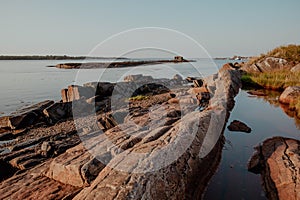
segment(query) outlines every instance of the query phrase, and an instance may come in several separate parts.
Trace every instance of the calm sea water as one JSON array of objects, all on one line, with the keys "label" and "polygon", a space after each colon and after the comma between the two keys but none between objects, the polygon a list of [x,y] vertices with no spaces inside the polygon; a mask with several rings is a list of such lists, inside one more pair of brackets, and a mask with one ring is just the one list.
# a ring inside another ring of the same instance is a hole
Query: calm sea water
[{"label": "calm sea water", "polygon": [[236,119],[244,122],[253,129],[251,133],[231,132],[227,129],[226,129],[224,134],[227,141],[223,150],[221,163],[217,172],[212,179],[205,195],[203,199],[212,200],[210,199],[219,200],[245,199],[254,200],[266,199],[266,198],[262,189],[260,175],[256,175],[247,171],[247,163],[254,151],[253,147],[257,145],[266,139],[275,136],[279,136],[288,137],[300,140],[300,120],[296,122],[294,119],[285,114],[281,108],[268,103],[263,97],[251,97],[242,89],[236,98],[236,104],[230,116],[229,123]]},{"label": "calm sea water", "polygon": [[[60,90],[71,84],[80,84],[91,81],[121,81],[127,75],[140,73],[158,78],[171,78],[176,74],[180,74],[184,77],[189,76],[206,76],[215,73],[227,60],[216,60],[213,62],[207,59],[198,59],[193,64],[187,63],[155,65],[116,69],[65,70],[65,69],[50,68],[46,66],[67,62],[79,62],[75,61],[0,61],[0,115],[7,114],[27,105],[39,102],[47,99],[60,100]],[[300,133],[293,119],[289,117],[278,107],[274,107],[262,99],[254,98],[250,98],[245,91],[241,91],[236,99],[236,105],[230,116],[229,122],[235,119],[241,120],[249,125],[253,129],[252,133],[248,134],[236,132],[231,132],[226,129],[224,134],[228,141],[223,152],[221,163],[217,172],[212,179],[204,197],[206,199],[265,199],[260,183],[260,176],[247,172],[247,162],[253,152],[253,147],[260,143],[265,139],[274,136],[282,136],[300,139]],[[108,60],[98,60],[102,62]]]}]

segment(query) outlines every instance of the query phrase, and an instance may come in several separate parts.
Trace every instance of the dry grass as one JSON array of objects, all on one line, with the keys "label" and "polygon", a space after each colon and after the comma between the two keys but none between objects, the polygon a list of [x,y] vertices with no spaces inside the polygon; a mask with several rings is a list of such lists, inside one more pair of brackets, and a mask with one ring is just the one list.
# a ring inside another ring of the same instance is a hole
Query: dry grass
[{"label": "dry grass", "polygon": [[256,84],[265,88],[270,89],[278,90],[282,90],[288,87],[289,86],[300,86],[300,81],[299,76],[300,78],[300,73],[293,73],[289,71],[276,71],[278,72],[273,72],[255,73],[251,73],[244,75],[243,74],[242,80],[244,84],[248,84],[248,86],[250,82],[252,85]]},{"label": "dry grass", "polygon": [[258,57],[253,57],[253,58],[249,60],[249,64],[253,64],[264,59],[264,58],[271,57],[281,58],[286,60],[289,62],[291,62],[300,63],[300,45],[296,45],[293,44],[286,46],[281,46],[274,49],[266,54],[262,54]]}]

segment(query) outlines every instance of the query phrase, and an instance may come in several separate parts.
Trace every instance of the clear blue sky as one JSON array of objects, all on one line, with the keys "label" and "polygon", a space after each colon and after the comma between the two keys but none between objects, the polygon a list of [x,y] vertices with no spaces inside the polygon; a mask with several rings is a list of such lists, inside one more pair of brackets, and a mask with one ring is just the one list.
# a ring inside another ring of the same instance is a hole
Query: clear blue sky
[{"label": "clear blue sky", "polygon": [[[0,54],[52,54],[85,55],[99,43],[112,35],[125,30],[140,27],[163,27],[177,30],[190,36],[200,43],[213,56],[256,55],[269,50],[277,46],[291,43],[300,44],[300,0],[294,0],[229,0],[225,1],[215,0],[198,1],[160,0],[121,0],[117,1],[113,0],[102,1],[98,0],[83,1],[83,0],[73,1],[51,0],[47,1],[35,0],[18,1],[14,0],[1,0],[0,5],[0,25],[1,29],[0,36]],[[108,49],[106,53],[112,57],[114,53]]]}]

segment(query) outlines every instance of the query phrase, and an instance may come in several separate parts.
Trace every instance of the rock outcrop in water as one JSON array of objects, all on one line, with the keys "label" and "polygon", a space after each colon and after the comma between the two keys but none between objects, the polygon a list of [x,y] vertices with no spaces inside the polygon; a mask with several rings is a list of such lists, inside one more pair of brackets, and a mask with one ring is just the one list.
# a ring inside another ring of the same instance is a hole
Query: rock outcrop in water
[{"label": "rock outcrop in water", "polygon": [[234,122],[233,120],[227,128],[231,131],[236,131],[249,133],[251,132],[251,128],[249,127],[244,123],[240,121],[236,120],[234,120]]},{"label": "rock outcrop in water", "polygon": [[287,109],[291,110],[295,110],[296,114],[296,117],[300,118],[300,110],[299,106],[296,105],[299,104],[300,104],[300,86],[289,86],[291,87],[287,87],[281,95],[280,94],[279,101],[280,103],[288,105],[289,108]]},{"label": "rock outcrop in water", "polygon": [[112,62],[102,62],[104,63],[99,62],[81,63],[66,63],[58,64],[55,66],[56,68],[69,69],[87,69],[106,68],[116,68],[131,67],[143,65],[150,65],[168,63],[175,63],[190,62],[194,62],[191,60],[186,60],[184,59],[180,60],[175,59],[171,60],[159,60],[139,61],[132,61]]},{"label": "rock outcrop in water", "polygon": [[269,200],[272,199],[288,200],[286,199],[295,200],[300,199],[300,159],[300,141],[294,139],[279,137],[275,137],[265,140],[260,146],[256,147],[256,152],[252,157],[248,164],[248,170],[252,172],[261,174],[263,187]]},{"label": "rock outcrop in water", "polygon": [[[211,95],[208,107],[201,112],[195,110],[197,103],[195,91],[189,93],[191,86],[181,84],[186,84],[182,78],[154,80],[155,84],[129,81],[115,84],[111,96],[102,97],[95,93],[96,97],[84,98],[83,93],[78,90],[81,95],[80,100],[72,99],[67,95],[65,102],[59,102],[52,104],[43,110],[47,120],[53,118],[50,124],[32,125],[31,127],[0,146],[0,165],[5,168],[5,174],[0,173],[2,181],[0,185],[0,198],[23,199],[29,198],[42,199],[114,199],[199,199],[219,164],[224,140],[222,133],[231,110],[234,105],[234,97],[238,94],[241,84],[239,71],[234,69],[222,69],[219,73],[205,79],[205,90],[209,91]],[[75,104],[79,101],[84,102],[84,110],[72,109],[72,118],[63,116],[66,109],[59,106],[64,105]],[[96,91],[103,92],[101,84],[90,84],[83,86],[92,88]],[[87,104],[92,106],[91,111],[85,107]],[[109,88],[106,94],[111,93]],[[141,95],[140,99],[134,97]]]}]

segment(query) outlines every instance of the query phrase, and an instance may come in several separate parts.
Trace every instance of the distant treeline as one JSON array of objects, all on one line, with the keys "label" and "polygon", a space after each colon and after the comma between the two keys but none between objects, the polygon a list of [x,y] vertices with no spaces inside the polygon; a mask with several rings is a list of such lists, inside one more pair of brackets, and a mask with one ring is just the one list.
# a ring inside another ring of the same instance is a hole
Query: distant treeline
[{"label": "distant treeline", "polygon": [[120,58],[112,57],[97,57],[79,56],[69,56],[65,55],[61,56],[57,55],[48,55],[42,56],[38,55],[26,56],[12,56],[2,55],[1,57],[0,55],[0,60],[76,60],[93,59],[125,59],[127,58],[118,57]]}]

